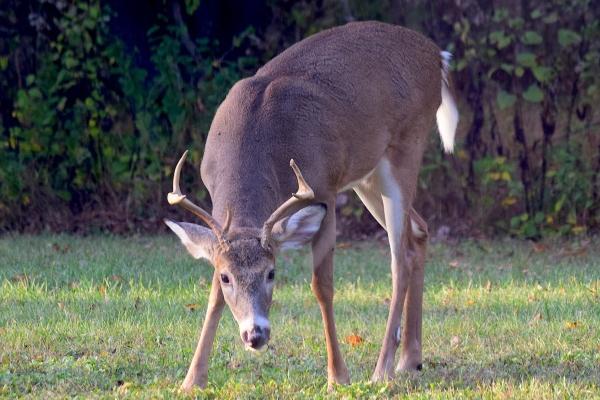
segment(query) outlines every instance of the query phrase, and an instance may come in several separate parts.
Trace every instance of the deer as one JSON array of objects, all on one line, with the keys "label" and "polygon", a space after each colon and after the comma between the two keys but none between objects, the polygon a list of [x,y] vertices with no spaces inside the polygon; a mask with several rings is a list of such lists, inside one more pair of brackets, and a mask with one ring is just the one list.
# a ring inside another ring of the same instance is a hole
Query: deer
[{"label": "deer", "polygon": [[[428,236],[428,226],[413,206],[422,159],[435,119],[444,150],[452,153],[459,115],[449,76],[450,55],[420,33],[407,28],[379,22],[352,22],[313,35],[291,46],[260,68],[255,75],[238,81],[231,89],[216,111],[206,140],[199,174],[212,200],[212,212],[207,212],[187,198],[180,189],[179,180],[187,152],[179,159],[173,175],[173,191],[167,195],[169,204],[179,206],[197,216],[205,225],[165,220],[166,225],[175,233],[193,258],[207,260],[214,268],[208,304],[198,343],[181,389],[206,386],[208,381],[208,363],[219,321],[226,303],[237,323],[246,350],[260,350],[269,342],[271,330],[269,315],[275,279],[275,266],[278,253],[310,244],[312,251],[312,270],[311,287],[321,311],[327,354],[327,380],[329,390],[338,384],[349,384],[350,377],[340,349],[334,318],[334,253],[336,246],[336,223],[335,200],[338,193],[352,189],[386,233],[390,248],[392,291],[384,337],[372,377],[373,382],[393,379],[398,372],[422,369],[421,337],[425,255]],[[395,368],[395,355],[401,344],[401,354]]]}]

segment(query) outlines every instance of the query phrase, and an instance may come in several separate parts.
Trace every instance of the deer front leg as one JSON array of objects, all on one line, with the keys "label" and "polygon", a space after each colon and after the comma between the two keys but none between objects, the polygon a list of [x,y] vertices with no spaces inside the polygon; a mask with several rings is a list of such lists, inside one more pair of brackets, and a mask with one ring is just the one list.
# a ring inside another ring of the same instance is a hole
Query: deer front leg
[{"label": "deer front leg", "polygon": [[350,381],[348,372],[340,350],[335,327],[333,305],[333,297],[334,293],[333,280],[335,237],[335,207],[334,203],[329,203],[327,214],[323,221],[319,232],[313,241],[312,249],[313,253],[313,273],[311,287],[318,301],[321,310],[327,349],[328,363],[328,387],[331,391],[333,384],[348,384]]},{"label": "deer front leg", "polygon": [[194,386],[198,386],[202,388],[206,387],[208,378],[208,363],[215,335],[224,306],[224,300],[219,280],[219,274],[215,272],[213,276],[212,284],[206,314],[201,333],[193,358],[185,378],[181,386],[182,391],[190,391]]}]

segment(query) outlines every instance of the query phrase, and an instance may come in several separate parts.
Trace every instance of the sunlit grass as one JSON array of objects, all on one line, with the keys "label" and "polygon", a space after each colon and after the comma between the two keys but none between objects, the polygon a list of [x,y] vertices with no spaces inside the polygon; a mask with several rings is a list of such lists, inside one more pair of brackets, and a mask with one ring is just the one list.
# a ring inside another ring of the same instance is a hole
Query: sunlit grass
[{"label": "sunlit grass", "polygon": [[[549,243],[544,247],[504,239],[496,242],[468,242],[431,246],[427,266],[424,317],[424,371],[400,376],[393,383],[373,385],[367,383],[376,361],[385,324],[390,285],[387,249],[378,243],[355,244],[338,250],[336,262],[336,316],[342,348],[354,383],[327,395],[325,349],[319,310],[309,287],[310,268],[305,251],[286,255],[279,259],[276,290],[271,316],[273,331],[269,350],[260,356],[244,352],[231,314],[227,310],[219,328],[210,369],[208,390],[195,392],[198,397],[231,398],[369,398],[411,397],[420,398],[600,398],[600,242]],[[174,237],[135,238],[48,236],[36,237],[20,236],[0,238],[0,397],[95,397],[168,398],[180,395],[177,390],[190,361],[205,308],[212,268],[187,256]],[[355,347],[344,341],[351,334],[365,339]]]}]

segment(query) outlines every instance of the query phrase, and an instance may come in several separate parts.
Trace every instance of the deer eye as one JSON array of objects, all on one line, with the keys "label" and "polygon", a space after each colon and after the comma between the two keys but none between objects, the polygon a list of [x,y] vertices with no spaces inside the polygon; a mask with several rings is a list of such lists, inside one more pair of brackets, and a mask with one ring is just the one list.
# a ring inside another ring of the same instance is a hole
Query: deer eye
[{"label": "deer eye", "polygon": [[221,281],[225,284],[229,284],[230,282],[229,278],[226,274],[222,274],[220,275]]},{"label": "deer eye", "polygon": [[270,282],[271,281],[274,279],[275,275],[275,273],[274,269],[270,271],[269,272],[267,276],[267,278]]}]

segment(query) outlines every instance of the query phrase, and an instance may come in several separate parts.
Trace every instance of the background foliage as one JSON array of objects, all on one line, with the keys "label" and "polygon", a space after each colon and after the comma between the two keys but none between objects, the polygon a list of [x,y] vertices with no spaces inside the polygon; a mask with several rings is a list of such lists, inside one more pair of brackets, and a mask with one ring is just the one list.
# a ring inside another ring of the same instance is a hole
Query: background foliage
[{"label": "background foliage", "polygon": [[[173,166],[182,150],[191,146],[197,166],[213,112],[234,82],[253,73],[258,67],[291,44],[323,29],[353,20],[376,19],[413,27],[454,53],[454,80],[461,110],[458,148],[454,157],[443,156],[436,135],[432,135],[423,168],[418,207],[433,226],[471,234],[507,233],[534,238],[549,234],[580,234],[598,229],[600,222],[600,141],[597,102],[600,96],[600,2],[587,0],[409,1],[378,0],[369,2],[344,0],[296,1],[221,1],[198,0],[149,2],[145,8],[112,1],[0,0],[0,229],[34,231],[42,229],[78,231],[107,230],[118,232],[159,229]],[[367,232],[374,226],[353,197],[341,197],[340,208],[346,231]],[[186,191],[209,204],[198,177],[187,173]],[[233,17],[230,10],[244,11]]]}]

